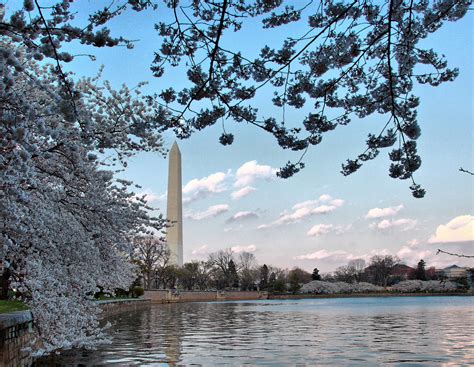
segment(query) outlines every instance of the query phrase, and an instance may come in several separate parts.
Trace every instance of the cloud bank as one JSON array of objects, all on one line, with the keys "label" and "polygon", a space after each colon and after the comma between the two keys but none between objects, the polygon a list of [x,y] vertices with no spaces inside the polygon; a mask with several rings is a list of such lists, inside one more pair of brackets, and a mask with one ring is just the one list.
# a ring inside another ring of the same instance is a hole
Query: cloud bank
[{"label": "cloud bank", "polygon": [[416,226],[417,222],[417,220],[406,218],[401,218],[395,220],[385,219],[377,223],[373,223],[368,226],[371,228],[381,230],[388,230],[394,228],[399,229],[402,231],[406,231],[412,229]]},{"label": "cloud bank", "polygon": [[454,218],[445,225],[439,225],[436,230],[435,234],[430,237],[428,241],[430,243],[442,243],[457,242],[474,241],[474,216],[470,215],[462,215]]},{"label": "cloud bank", "polygon": [[235,246],[231,247],[232,252],[236,253],[247,252],[254,252],[258,249],[257,248],[256,246],[252,244],[253,245],[243,246]]},{"label": "cloud bank", "polygon": [[209,208],[204,211],[198,212],[189,212],[185,214],[185,218],[187,218],[198,221],[201,220],[218,216],[219,215],[228,211],[229,209],[229,205],[225,204],[217,204],[219,205],[214,205],[209,207]]},{"label": "cloud bank", "polygon": [[225,180],[230,176],[230,172],[226,173],[222,172],[217,172],[206,177],[199,179],[194,179],[190,181],[184,186],[182,190],[184,198],[183,199],[183,203],[189,203],[201,199],[205,198],[213,194],[222,192],[226,190],[225,184]]},{"label": "cloud bank", "polygon": [[318,200],[309,200],[295,204],[291,209],[291,211],[286,211],[280,214],[280,217],[270,224],[264,224],[259,226],[258,229],[268,228],[272,226],[277,226],[301,222],[302,220],[316,215],[325,214],[332,212],[344,204],[344,200],[340,199],[334,199],[328,195],[321,195]]},{"label": "cloud bank", "polygon": [[236,180],[234,184],[235,187],[241,187],[248,186],[254,182],[258,179],[265,179],[267,180],[275,178],[276,173],[277,169],[272,167],[268,165],[258,165],[256,159],[245,163],[237,169],[235,176]]},{"label": "cloud bank", "polygon": [[246,211],[240,211],[235,214],[227,220],[227,223],[229,223],[246,220],[250,219],[254,219],[259,217],[259,216],[256,212]]},{"label": "cloud bank", "polygon": [[250,186],[247,186],[235,191],[234,190],[231,194],[232,199],[237,200],[242,198],[257,190],[255,188]]},{"label": "cloud bank", "polygon": [[192,255],[200,256],[204,256],[208,254],[209,254],[209,250],[208,245],[203,245],[197,248],[192,251]]},{"label": "cloud bank", "polygon": [[396,215],[402,208],[403,210],[403,205],[399,205],[394,207],[378,208],[373,208],[369,210],[365,217],[367,219],[372,219],[385,217],[392,216]]}]

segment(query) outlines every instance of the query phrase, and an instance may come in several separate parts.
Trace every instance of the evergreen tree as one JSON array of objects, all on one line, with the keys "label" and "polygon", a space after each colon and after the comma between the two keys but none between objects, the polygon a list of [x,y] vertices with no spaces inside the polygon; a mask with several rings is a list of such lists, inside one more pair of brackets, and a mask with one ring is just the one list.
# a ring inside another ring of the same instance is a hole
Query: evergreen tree
[{"label": "evergreen tree", "polygon": [[269,270],[266,264],[264,264],[260,269],[260,280],[259,285],[260,289],[264,289],[268,286],[269,276]]},{"label": "evergreen tree", "polygon": [[426,272],[425,268],[426,264],[424,260],[422,259],[418,262],[417,267],[417,268],[415,272],[415,278],[419,280],[426,280]]},{"label": "evergreen tree", "polygon": [[276,280],[273,286],[273,291],[276,292],[285,292],[286,290],[286,284],[285,279],[283,276],[279,276]]},{"label": "evergreen tree", "polygon": [[290,272],[289,277],[290,288],[289,290],[293,293],[294,293],[298,292],[301,287],[300,284],[300,278],[297,272]]},{"label": "evergreen tree", "polygon": [[312,280],[321,280],[321,275],[320,277],[319,271],[316,267],[315,269],[314,267],[312,275]]},{"label": "evergreen tree", "polygon": [[272,288],[276,280],[276,276],[275,272],[272,272],[270,275],[269,280],[269,284]]},{"label": "evergreen tree", "polygon": [[228,264],[228,285],[233,288],[238,288],[239,286],[239,278],[237,272],[236,266],[233,260],[230,260]]}]

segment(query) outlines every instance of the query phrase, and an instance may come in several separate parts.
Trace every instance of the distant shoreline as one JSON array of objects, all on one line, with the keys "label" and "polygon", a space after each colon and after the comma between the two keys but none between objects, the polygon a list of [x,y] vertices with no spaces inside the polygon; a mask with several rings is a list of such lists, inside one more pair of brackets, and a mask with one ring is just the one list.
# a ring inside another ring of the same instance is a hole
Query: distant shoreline
[{"label": "distant shoreline", "polygon": [[323,294],[285,294],[275,295],[269,294],[268,297],[269,300],[287,299],[302,299],[325,298],[353,298],[376,297],[423,297],[444,296],[442,297],[451,296],[474,296],[474,293],[462,292],[425,293],[406,293],[384,292],[375,292],[373,293],[345,293]]},{"label": "distant shoreline", "polygon": [[438,296],[447,297],[451,296],[464,297],[474,296],[474,293],[463,292],[425,293],[397,293],[389,292],[367,293],[312,294],[268,294],[266,298],[239,297],[234,293],[233,299],[217,299],[213,298],[201,299],[191,299],[168,301],[164,300],[158,301],[147,298],[118,300],[118,299],[99,303],[104,312],[103,316],[111,316],[119,313],[133,311],[138,309],[152,307],[157,305],[181,303],[212,302],[228,302],[278,300],[320,299],[343,298],[368,298],[375,297],[379,298],[388,297],[436,297]]},{"label": "distant shoreline", "polygon": [[272,294],[265,291],[261,292],[255,291],[181,291],[159,290],[145,291],[144,299],[148,299],[153,304],[181,303],[198,302],[221,302],[244,301],[267,300],[304,299],[331,298],[351,298],[374,297],[408,297],[461,296],[473,296],[474,293],[468,292],[417,292],[399,292],[389,291],[349,293],[315,294],[308,293],[292,294]]}]

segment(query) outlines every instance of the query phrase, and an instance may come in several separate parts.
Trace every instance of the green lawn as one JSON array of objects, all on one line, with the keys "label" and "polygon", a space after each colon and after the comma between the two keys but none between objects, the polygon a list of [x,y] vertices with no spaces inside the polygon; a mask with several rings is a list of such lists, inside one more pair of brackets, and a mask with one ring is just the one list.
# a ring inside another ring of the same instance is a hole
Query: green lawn
[{"label": "green lawn", "polygon": [[27,310],[28,308],[25,304],[20,301],[15,300],[13,301],[0,300],[0,313],[7,313],[17,311]]}]

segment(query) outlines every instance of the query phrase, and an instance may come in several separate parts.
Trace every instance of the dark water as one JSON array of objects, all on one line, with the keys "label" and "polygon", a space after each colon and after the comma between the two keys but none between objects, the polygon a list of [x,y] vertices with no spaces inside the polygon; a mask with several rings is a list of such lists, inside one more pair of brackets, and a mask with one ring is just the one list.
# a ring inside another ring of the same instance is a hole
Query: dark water
[{"label": "dark water", "polygon": [[196,365],[265,365],[269,366],[292,365],[367,366],[383,365],[428,366],[445,366],[474,365],[474,297],[393,297],[389,298],[362,298],[256,301],[159,305],[145,309],[119,315],[112,318],[113,343],[92,352],[72,351],[54,360],[56,366],[83,365],[131,366]]}]

